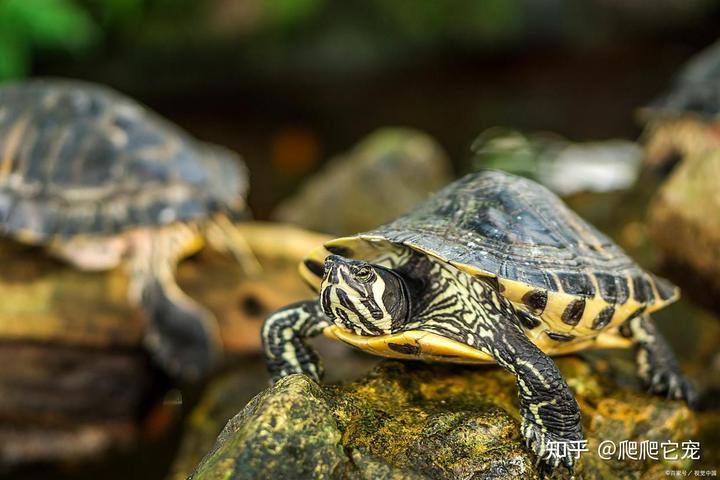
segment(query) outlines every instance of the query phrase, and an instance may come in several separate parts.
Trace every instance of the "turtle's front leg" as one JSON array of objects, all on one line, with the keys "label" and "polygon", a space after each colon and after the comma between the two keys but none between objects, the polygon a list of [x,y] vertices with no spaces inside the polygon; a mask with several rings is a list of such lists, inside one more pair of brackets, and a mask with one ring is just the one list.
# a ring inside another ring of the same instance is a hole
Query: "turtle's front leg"
[{"label": "turtle's front leg", "polygon": [[494,356],[498,364],[515,374],[519,392],[520,408],[523,419],[521,429],[526,445],[536,453],[543,472],[547,473],[561,464],[571,470],[576,460],[572,454],[563,455],[570,443],[583,441],[580,411],[577,402],[553,360],[532,343],[517,324],[502,318],[495,326],[492,338],[486,338],[488,352]]},{"label": "turtle's front leg", "polygon": [[620,333],[634,341],[637,367],[639,376],[649,391],[665,396],[670,399],[683,399],[692,407],[696,404],[696,394],[691,384],[683,374],[673,352],[667,342],[657,330],[650,320],[649,315],[642,315],[628,320],[620,328]]},{"label": "turtle's front leg", "polygon": [[262,338],[268,369],[273,382],[288,375],[296,373],[302,373],[319,382],[323,372],[317,353],[306,343],[305,339],[319,335],[324,329],[332,324],[322,311],[317,300],[294,303],[274,312],[265,320],[262,329]]}]

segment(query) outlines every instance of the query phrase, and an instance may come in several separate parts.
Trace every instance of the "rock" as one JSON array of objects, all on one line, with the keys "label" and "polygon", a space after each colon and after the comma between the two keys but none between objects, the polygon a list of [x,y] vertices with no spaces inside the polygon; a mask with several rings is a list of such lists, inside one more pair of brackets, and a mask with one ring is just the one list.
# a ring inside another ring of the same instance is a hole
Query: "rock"
[{"label": "rock", "polygon": [[698,440],[701,444],[702,448],[702,454],[700,462],[694,466],[696,469],[720,472],[720,409],[703,411],[699,413],[698,418],[700,429]]},{"label": "rock", "polygon": [[347,235],[371,229],[399,216],[451,181],[450,166],[447,155],[431,137],[419,131],[403,128],[386,128],[375,132],[363,140],[348,153],[330,160],[324,169],[306,182],[299,192],[279,205],[274,214],[274,218],[306,228],[336,235]]},{"label": "rock", "polygon": [[[192,474],[192,479],[310,478],[373,479],[538,478],[533,455],[522,446],[514,377],[496,367],[479,368],[405,363],[386,361],[366,377],[345,385],[318,385],[301,375],[289,376],[258,395],[227,424],[214,446]],[[670,401],[640,393],[635,385],[618,386],[607,373],[607,362],[570,357],[557,360],[583,411],[583,423],[590,451],[582,456],[576,468],[577,478],[637,478],[658,471],[657,463],[628,460],[602,460],[597,455],[597,447],[601,441],[643,440],[678,441],[690,439],[697,432],[694,416],[683,403]],[[569,479],[569,474],[558,471],[556,477]]]},{"label": "rock", "polygon": [[254,360],[249,359],[240,367],[221,374],[211,380],[204,390],[200,400],[190,413],[185,421],[182,438],[167,480],[185,480],[212,446],[227,422],[255,396],[257,392],[267,387],[269,380],[263,361],[259,358]]},{"label": "rock", "polygon": [[685,294],[720,312],[720,263],[720,215],[720,181],[717,174],[720,169],[720,150],[714,152],[687,156],[675,169],[658,191],[650,206],[649,227],[651,235],[662,254],[662,261],[669,276],[683,287]]},{"label": "rock", "polygon": [[[167,480],[185,480],[212,446],[226,423],[239,411],[260,391],[267,387],[269,380],[264,359],[259,357],[245,359],[242,365],[224,372],[212,379],[204,390],[202,397],[185,421],[182,438]],[[350,349],[343,345],[324,338],[310,340],[323,359],[327,368],[325,377],[327,381],[339,381],[369,370],[379,362],[381,358]]]},{"label": "rock", "polygon": [[653,172],[662,176],[666,175],[670,172],[686,157],[720,150],[720,137],[717,132],[720,124],[700,118],[692,114],[667,117],[663,116],[648,120],[642,134],[642,142],[644,146],[645,165]]},{"label": "rock", "polygon": [[280,383],[273,389],[274,395],[257,396],[236,416],[226,426],[218,438],[218,445],[211,450],[191,478],[327,478],[342,470],[346,458],[341,446],[341,433],[338,428],[331,409],[321,388],[309,379],[299,376]]},{"label": "rock", "polygon": [[145,358],[132,351],[101,351],[54,345],[31,344],[18,342],[0,345],[0,364],[13,367],[0,369],[0,469],[37,462],[84,461],[94,458],[101,452],[130,446],[142,435],[143,426],[137,419],[147,412],[146,403],[150,401],[152,378]]}]

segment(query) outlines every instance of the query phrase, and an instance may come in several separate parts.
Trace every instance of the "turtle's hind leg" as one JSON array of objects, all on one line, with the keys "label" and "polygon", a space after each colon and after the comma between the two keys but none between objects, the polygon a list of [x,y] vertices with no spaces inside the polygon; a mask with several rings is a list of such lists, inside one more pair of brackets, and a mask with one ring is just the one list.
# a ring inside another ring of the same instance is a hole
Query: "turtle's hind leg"
[{"label": "turtle's hind leg", "polygon": [[304,341],[308,338],[319,335],[325,327],[329,326],[333,323],[324,315],[317,300],[294,303],[278,310],[269,315],[262,326],[262,340],[268,369],[273,382],[285,376],[296,373],[303,373],[319,383],[322,376],[322,368],[316,352]]},{"label": "turtle's hind leg", "polygon": [[149,320],[145,333],[145,342],[155,361],[170,375],[185,381],[196,381],[204,377],[215,365],[222,350],[222,344],[218,324],[213,314],[186,295],[176,283],[175,274],[177,263],[183,258],[202,247],[202,239],[196,229],[188,225],[178,224],[158,231],[136,232],[131,237],[132,247],[128,264],[130,272],[130,285],[129,294],[131,301],[141,305]]},{"label": "turtle's hind leg", "polygon": [[682,372],[675,356],[666,341],[650,320],[649,315],[641,315],[626,321],[620,328],[620,333],[634,342],[639,376],[649,391],[665,396],[670,399],[684,399],[692,408],[696,405],[697,396],[692,386]]}]

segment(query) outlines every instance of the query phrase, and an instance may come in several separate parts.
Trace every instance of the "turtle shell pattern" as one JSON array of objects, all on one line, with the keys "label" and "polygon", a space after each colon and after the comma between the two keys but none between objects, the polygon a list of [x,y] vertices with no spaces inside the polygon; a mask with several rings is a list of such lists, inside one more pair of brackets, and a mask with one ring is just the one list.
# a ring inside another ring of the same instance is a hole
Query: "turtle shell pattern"
[{"label": "turtle shell pattern", "polygon": [[111,235],[139,226],[152,226],[207,217],[215,212],[240,213],[244,208],[244,197],[247,187],[247,176],[240,159],[229,150],[196,141],[181,130],[134,101],[110,89],[85,82],[53,79],[44,79],[0,85],[0,233],[30,242],[41,243],[82,234],[95,235]]},{"label": "turtle shell pattern", "polygon": [[[595,339],[604,331],[617,326],[631,316],[652,312],[676,300],[679,295],[678,289],[667,281],[644,271],[612,241],[573,212],[553,193],[531,180],[498,171],[484,170],[464,177],[445,188],[411,212],[373,231],[328,242],[323,248],[310,253],[307,263],[320,262],[330,252],[370,261],[380,259],[400,244],[445,261],[470,274],[496,278],[500,290],[516,307],[529,337],[547,350],[562,353],[565,349],[553,347],[579,340]],[[318,285],[318,270],[301,266],[301,272],[312,285]],[[606,338],[604,346],[625,346],[627,342],[611,345]]]}]

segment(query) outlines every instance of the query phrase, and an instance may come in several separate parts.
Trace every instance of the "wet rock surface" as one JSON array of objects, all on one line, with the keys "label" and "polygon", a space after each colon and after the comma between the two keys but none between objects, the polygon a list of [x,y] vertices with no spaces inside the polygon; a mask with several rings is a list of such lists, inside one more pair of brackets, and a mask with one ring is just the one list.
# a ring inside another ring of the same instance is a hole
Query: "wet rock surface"
[{"label": "wet rock surface", "polygon": [[651,205],[649,219],[649,228],[655,243],[662,252],[664,267],[670,277],[683,287],[685,294],[720,312],[720,277],[717,273],[720,269],[720,215],[720,184],[717,174],[720,169],[720,150],[710,153],[688,156],[675,168],[670,176],[658,191]]},{"label": "wet rock surface", "polygon": [[[301,375],[289,376],[258,395],[230,420],[212,448],[193,473],[192,479],[299,478],[396,479],[507,478],[539,478],[533,455],[522,445],[515,382],[511,375],[496,367],[462,367],[385,361],[365,377],[344,385],[318,385]],[[569,356],[557,360],[583,411],[583,427],[590,451],[581,457],[575,470],[576,478],[662,478],[666,469],[689,467],[688,460],[673,463],[620,459],[602,460],[597,453],[600,442],[630,440],[682,441],[694,438],[697,428],[694,414],[681,402],[669,401],[643,393],[633,381],[618,382],[609,374],[610,364],[599,356],[589,360]],[[566,471],[557,471],[553,478],[571,478]]]}]

